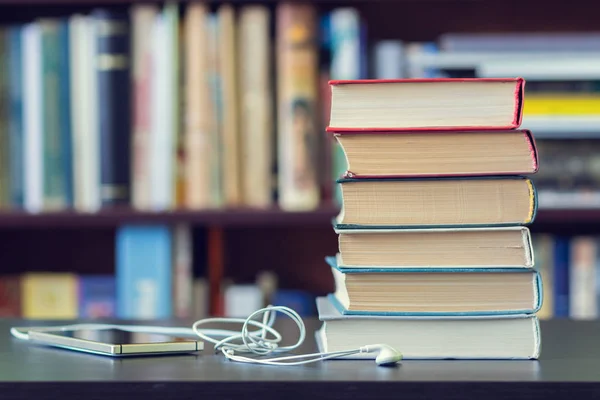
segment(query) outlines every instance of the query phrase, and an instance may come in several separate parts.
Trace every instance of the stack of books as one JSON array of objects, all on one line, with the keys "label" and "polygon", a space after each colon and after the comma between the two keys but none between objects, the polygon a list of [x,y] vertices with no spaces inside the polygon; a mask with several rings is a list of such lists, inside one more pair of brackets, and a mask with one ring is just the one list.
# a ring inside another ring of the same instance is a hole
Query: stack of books
[{"label": "stack of books", "polygon": [[[329,128],[343,149],[348,165],[345,175],[338,180],[342,194],[342,209],[333,224],[339,238],[339,254],[326,258],[335,279],[335,293],[316,299],[323,326],[316,334],[321,351],[347,350],[370,344],[384,343],[396,348],[408,359],[536,359],[540,351],[540,332],[536,313],[542,304],[542,282],[535,266],[528,225],[534,220],[537,207],[536,191],[528,176],[538,170],[536,146],[531,132],[520,129],[525,81],[515,79],[438,79],[331,81],[332,101]],[[360,354],[352,357],[373,358],[374,354]]]}]

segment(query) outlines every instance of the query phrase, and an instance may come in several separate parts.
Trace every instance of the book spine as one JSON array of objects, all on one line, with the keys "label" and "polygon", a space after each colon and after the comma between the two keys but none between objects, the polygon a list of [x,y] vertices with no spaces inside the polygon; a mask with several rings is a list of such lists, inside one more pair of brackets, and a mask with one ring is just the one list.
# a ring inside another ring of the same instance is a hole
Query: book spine
[{"label": "book spine", "polygon": [[70,95],[71,97],[71,85],[70,78],[71,74],[70,61],[70,28],[68,20],[60,20],[59,31],[59,41],[60,45],[59,62],[59,67],[60,89],[59,94],[60,112],[59,116],[60,120],[60,135],[61,161],[61,172],[63,187],[62,189],[65,202],[68,207],[72,207],[74,203],[73,174],[73,158],[72,141]]},{"label": "book spine", "polygon": [[316,104],[318,93],[318,51],[316,37],[317,11],[311,4],[280,3],[276,10],[278,47],[276,50],[278,74],[277,86],[278,102],[277,116],[278,126],[278,174],[279,204],[283,210],[310,210],[316,208],[321,200],[316,170],[317,166],[317,145],[318,141]]},{"label": "book spine", "polygon": [[16,318],[21,317],[21,280],[19,275],[4,275],[0,281],[0,317],[4,318],[9,317]]},{"label": "book spine", "polygon": [[100,164],[99,159],[100,155],[98,134],[97,89],[96,71],[93,62],[95,58],[95,26],[91,17],[79,15],[74,15],[69,18],[69,54],[70,62],[69,71],[71,130],[71,164],[77,167],[72,169],[73,208],[78,211],[97,211],[100,207]]},{"label": "book spine", "polygon": [[59,112],[60,108],[58,94],[60,90],[58,64],[59,41],[57,25],[55,21],[45,21],[40,24],[42,32],[42,110],[43,118],[42,122],[43,130],[43,160],[44,166],[43,170],[44,194],[44,208],[50,210],[64,208],[64,203],[61,191],[62,187],[60,165],[60,131]]},{"label": "book spine", "polygon": [[569,239],[565,237],[557,237],[554,244],[554,299],[554,317],[559,317],[567,318],[569,315],[569,272],[570,248]]},{"label": "book spine", "polygon": [[[8,99],[9,91],[7,82],[8,80],[8,72],[7,68],[0,68],[0,208],[8,208],[10,204],[10,193],[9,189],[10,185],[9,142],[8,111]],[[8,64],[8,30],[0,28],[0,65],[4,66]]]},{"label": "book spine", "polygon": [[115,280],[113,276],[95,276],[83,276],[78,279],[78,310],[79,318],[91,319],[104,318],[115,318]]},{"label": "book spine", "polygon": [[63,94],[65,89],[61,74],[61,44],[60,22],[53,20],[47,20],[40,23],[42,31],[42,78],[43,84],[42,91],[43,135],[44,208],[48,210],[57,210],[66,208],[68,206],[66,181],[71,179],[65,168],[66,160],[65,145],[69,138],[65,138],[62,131],[66,130],[70,121],[63,121],[63,110],[69,106],[68,95],[65,102]]},{"label": "book spine", "polygon": [[133,42],[132,55],[133,62],[131,70],[133,91],[132,96],[133,103],[132,156],[132,203],[135,208],[142,209],[148,209],[150,202],[150,183],[149,170],[150,166],[149,153],[149,145],[151,110],[150,111],[151,93],[150,89],[153,76],[152,71],[152,52],[151,47],[152,27],[158,11],[153,5],[134,5],[132,11],[132,38]]},{"label": "book spine", "polygon": [[24,140],[23,144],[24,152],[24,208],[30,212],[40,212],[43,207],[43,177],[43,134],[42,121],[43,117],[42,108],[42,62],[41,58],[42,50],[40,26],[36,23],[30,23],[23,28],[23,53],[23,72],[22,76],[23,100],[23,124]]},{"label": "book spine", "polygon": [[218,21],[218,63],[222,93],[222,166],[223,170],[222,177],[223,181],[222,185],[225,205],[234,207],[242,205],[242,176],[240,158],[242,143],[246,138],[242,138],[239,133],[238,80],[237,72],[236,35],[235,9],[229,4],[224,4],[219,7],[217,14]]},{"label": "book spine", "polygon": [[596,267],[597,251],[596,242],[590,237],[585,236],[573,238],[571,244],[572,250],[570,255],[569,278],[569,316],[573,319],[595,319],[597,315],[596,292]]},{"label": "book spine", "polygon": [[271,91],[271,49],[269,31],[270,16],[268,8],[263,6],[245,6],[240,13],[240,21],[238,33],[238,42],[240,77],[240,133],[242,140],[241,156],[242,164],[242,194],[244,205],[254,207],[269,207],[272,202],[272,186],[273,132],[273,107]]},{"label": "book spine", "polygon": [[209,204],[213,207],[222,207],[224,203],[223,172],[223,112],[222,77],[219,70],[219,27],[220,21],[215,13],[208,15],[207,22],[208,28],[208,74],[210,85],[210,100],[209,110],[211,110],[209,136],[209,143],[207,157],[209,160]]},{"label": "book spine", "polygon": [[127,319],[163,319],[172,317],[172,241],[170,229],[166,226],[156,225],[158,226],[123,226],[118,229],[116,236],[116,312],[118,318]]},{"label": "book spine", "polygon": [[176,318],[188,318],[193,316],[193,283],[194,279],[192,266],[193,258],[192,229],[189,225],[181,224],[175,226],[173,230],[173,241],[174,249],[173,254],[174,258],[173,263],[173,304],[174,308],[173,313]]},{"label": "book spine", "polygon": [[165,12],[167,24],[168,38],[167,48],[169,52],[170,65],[169,86],[170,91],[169,96],[169,107],[171,111],[171,116],[169,129],[171,133],[169,140],[169,152],[168,169],[169,177],[168,182],[170,186],[167,190],[169,194],[169,205],[173,208],[178,208],[180,204],[179,197],[179,190],[180,186],[179,181],[180,174],[179,170],[178,153],[181,130],[181,106],[180,102],[181,96],[181,59],[180,44],[182,40],[181,28],[180,11],[179,4],[174,1],[168,1],[165,5]]},{"label": "book spine", "polygon": [[130,114],[130,49],[129,26],[127,15],[111,10],[99,9],[94,11],[93,15],[96,25],[96,42],[97,50],[95,63],[98,84],[97,95],[99,118],[101,200],[102,206],[108,206],[128,204],[130,199]]},{"label": "book spine", "polygon": [[208,8],[204,3],[196,2],[189,4],[185,12],[184,21],[184,57],[185,83],[183,93],[185,98],[184,151],[184,179],[185,183],[184,202],[186,207],[192,209],[199,209],[208,207],[211,203],[211,158],[214,152],[210,152],[210,134],[212,127],[211,118],[213,114],[209,78],[209,43]]},{"label": "book spine", "polygon": [[24,156],[23,137],[23,98],[22,83],[23,79],[22,47],[21,27],[13,27],[9,29],[8,63],[9,75],[8,83],[9,91],[9,122],[10,176],[10,188],[11,206],[21,208],[24,204],[24,177],[23,173],[24,167],[23,154]]}]

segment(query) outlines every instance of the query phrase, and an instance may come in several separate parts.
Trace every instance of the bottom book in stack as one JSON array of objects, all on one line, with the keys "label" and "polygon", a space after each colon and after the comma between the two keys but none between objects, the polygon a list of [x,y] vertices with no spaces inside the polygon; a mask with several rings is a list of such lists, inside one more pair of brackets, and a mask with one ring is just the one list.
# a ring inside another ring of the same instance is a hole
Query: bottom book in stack
[{"label": "bottom book in stack", "polygon": [[[317,306],[322,326],[316,333],[316,341],[321,352],[332,352],[357,348],[371,344],[386,344],[393,347],[402,353],[404,359],[538,359],[541,346],[539,323],[535,314],[525,314],[474,316],[420,316],[364,315],[346,315],[341,313],[332,296],[317,298]],[[360,353],[344,358],[355,359],[374,359],[376,355],[369,353]]]}]

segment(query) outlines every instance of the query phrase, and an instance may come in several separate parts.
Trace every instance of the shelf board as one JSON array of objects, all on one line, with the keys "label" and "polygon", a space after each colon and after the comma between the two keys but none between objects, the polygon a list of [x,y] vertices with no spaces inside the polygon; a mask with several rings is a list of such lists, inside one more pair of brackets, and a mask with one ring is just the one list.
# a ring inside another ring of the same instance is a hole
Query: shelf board
[{"label": "shelf board", "polygon": [[563,208],[539,209],[535,220],[533,224],[535,226],[536,223],[545,224],[568,224],[587,225],[592,224],[596,225],[600,224],[600,207],[598,208]]},{"label": "shelf board", "polygon": [[68,211],[33,214],[22,212],[0,211],[0,228],[79,228],[114,227],[123,224],[133,224],[172,223],[185,222],[196,225],[217,226],[277,226],[329,224],[339,211],[335,206],[323,206],[313,211],[290,212],[275,208],[271,209],[234,209],[195,211],[181,210],[170,212],[150,212],[133,210],[129,208],[104,210],[94,213],[80,213]]},{"label": "shelf board", "polygon": [[[242,227],[247,226],[265,227],[288,226],[328,226],[339,211],[337,207],[326,205],[312,211],[290,212],[275,208],[271,209],[236,209],[193,211],[182,210],[170,212],[149,212],[132,210],[128,208],[105,210],[96,213],[56,212],[33,214],[21,212],[0,212],[0,229],[14,229],[23,228],[27,229],[80,228],[107,228],[114,227],[124,224],[148,224],[159,223],[163,224],[188,223],[198,226]],[[549,224],[600,224],[600,208],[556,209],[539,209],[534,223]]]}]

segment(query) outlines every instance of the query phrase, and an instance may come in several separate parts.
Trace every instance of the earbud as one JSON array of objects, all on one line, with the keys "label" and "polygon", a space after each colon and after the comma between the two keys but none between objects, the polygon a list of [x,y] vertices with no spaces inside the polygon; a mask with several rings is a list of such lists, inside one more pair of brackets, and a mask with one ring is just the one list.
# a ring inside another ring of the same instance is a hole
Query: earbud
[{"label": "earbud", "polygon": [[379,352],[376,357],[375,361],[378,366],[390,366],[396,363],[403,359],[402,353],[391,347],[387,345],[383,344],[378,344],[374,345],[364,346],[360,351],[370,353],[375,352]]}]

